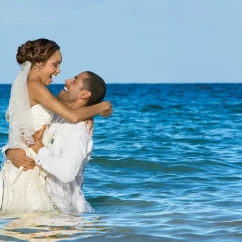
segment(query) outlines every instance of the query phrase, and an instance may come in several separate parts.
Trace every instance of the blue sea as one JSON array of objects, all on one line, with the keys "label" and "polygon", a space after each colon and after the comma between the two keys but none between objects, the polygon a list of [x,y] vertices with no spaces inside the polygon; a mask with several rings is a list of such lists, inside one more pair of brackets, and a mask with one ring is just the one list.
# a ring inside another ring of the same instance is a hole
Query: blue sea
[{"label": "blue sea", "polygon": [[[92,157],[85,170],[83,188],[86,198],[97,212],[93,214],[68,215],[54,214],[44,214],[16,215],[0,218],[0,241],[137,241],[141,242],[152,241],[212,241],[216,242],[229,241],[242,241],[242,84],[108,84],[106,99],[113,103],[113,115],[108,118],[96,117],[94,131],[94,149]],[[8,104],[10,85],[0,85],[0,146],[4,145],[8,138],[8,127],[4,116]],[[55,94],[64,86],[51,84],[50,89]]]}]

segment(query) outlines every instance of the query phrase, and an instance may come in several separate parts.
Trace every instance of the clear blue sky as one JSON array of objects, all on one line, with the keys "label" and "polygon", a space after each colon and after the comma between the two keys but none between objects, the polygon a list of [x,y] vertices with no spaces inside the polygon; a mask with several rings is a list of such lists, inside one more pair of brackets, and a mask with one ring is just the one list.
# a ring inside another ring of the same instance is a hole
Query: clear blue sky
[{"label": "clear blue sky", "polygon": [[242,82],[242,0],[85,0],[23,0],[0,0],[0,63],[1,69],[0,83],[12,83],[19,69],[15,59],[17,47],[26,41],[42,37],[55,40],[61,47],[63,56],[62,73],[55,79],[55,83],[62,83],[67,78],[75,75],[82,71],[87,70],[95,72],[104,78],[107,83],[142,83],[177,82]]}]

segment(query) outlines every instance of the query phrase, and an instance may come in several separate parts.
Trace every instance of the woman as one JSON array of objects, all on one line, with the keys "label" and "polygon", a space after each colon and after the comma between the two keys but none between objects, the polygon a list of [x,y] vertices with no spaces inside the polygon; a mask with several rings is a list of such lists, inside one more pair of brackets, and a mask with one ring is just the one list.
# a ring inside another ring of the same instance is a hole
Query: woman
[{"label": "woman", "polygon": [[[109,101],[94,105],[73,110],[54,97],[47,87],[52,81],[52,77],[60,74],[60,65],[62,61],[62,57],[59,46],[53,41],[45,39],[38,39],[33,41],[28,41],[18,48],[17,57],[17,61],[21,66],[23,70],[18,75],[12,86],[9,106],[6,117],[9,122],[9,149],[20,148],[25,149],[27,156],[34,159],[36,155],[34,151],[28,147],[34,143],[32,135],[37,131],[40,130],[43,125],[50,124],[54,113],[56,113],[70,122],[74,123],[85,120],[99,114],[107,117],[111,112],[111,104]],[[34,169],[23,172],[12,165],[10,161],[5,161],[0,176],[2,183],[0,190],[1,212],[24,212],[53,210],[54,206],[46,191],[45,180],[46,172],[37,166]],[[42,140],[45,145],[49,140]]]}]

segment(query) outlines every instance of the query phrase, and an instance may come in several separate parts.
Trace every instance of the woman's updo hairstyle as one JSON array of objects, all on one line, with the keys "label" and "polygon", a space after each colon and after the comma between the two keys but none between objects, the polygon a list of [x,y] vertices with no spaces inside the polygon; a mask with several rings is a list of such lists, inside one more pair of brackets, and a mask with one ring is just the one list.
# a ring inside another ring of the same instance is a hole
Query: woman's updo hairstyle
[{"label": "woman's updo hairstyle", "polygon": [[36,62],[43,62],[44,65],[50,57],[58,50],[61,48],[56,44],[56,42],[46,39],[41,38],[41,39],[34,40],[32,41],[28,41],[24,44],[18,47],[18,49],[16,57],[17,61],[20,65],[26,61],[30,61],[33,66]]}]

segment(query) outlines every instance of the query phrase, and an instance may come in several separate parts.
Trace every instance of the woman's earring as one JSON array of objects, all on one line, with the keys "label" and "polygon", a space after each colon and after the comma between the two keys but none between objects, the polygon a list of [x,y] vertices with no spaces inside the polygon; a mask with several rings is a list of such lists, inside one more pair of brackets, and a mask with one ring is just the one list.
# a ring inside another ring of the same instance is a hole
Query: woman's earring
[{"label": "woman's earring", "polygon": [[40,69],[37,65],[37,71],[39,72]]}]

